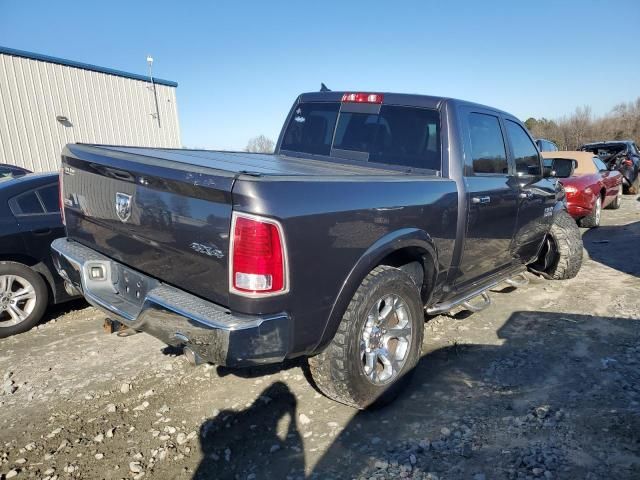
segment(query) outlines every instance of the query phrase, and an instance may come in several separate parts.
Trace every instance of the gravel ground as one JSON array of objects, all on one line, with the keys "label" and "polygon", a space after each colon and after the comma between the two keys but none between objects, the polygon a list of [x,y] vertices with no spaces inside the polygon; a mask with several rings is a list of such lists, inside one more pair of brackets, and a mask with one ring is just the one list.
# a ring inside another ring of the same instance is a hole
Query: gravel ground
[{"label": "gravel ground", "polygon": [[621,210],[604,212],[602,228],[583,232],[587,257],[578,278],[554,283],[532,277],[529,286],[492,293],[493,307],[470,316],[460,314],[427,319],[423,356],[410,388],[394,405],[375,412],[358,412],[324,398],[307,382],[304,362],[292,362],[280,367],[233,371],[208,365],[193,367],[180,355],[146,334],[122,338],[102,332],[103,314],[78,301],[55,309],[38,329],[0,342],[0,478],[91,479],[189,478],[288,479],[322,478],[519,479],[640,479],[640,200],[626,195]]}]

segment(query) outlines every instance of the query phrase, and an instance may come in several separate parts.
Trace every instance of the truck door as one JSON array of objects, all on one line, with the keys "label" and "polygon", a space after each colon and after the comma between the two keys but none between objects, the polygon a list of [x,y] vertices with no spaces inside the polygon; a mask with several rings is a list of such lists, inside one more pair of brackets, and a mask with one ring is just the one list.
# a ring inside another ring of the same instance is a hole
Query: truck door
[{"label": "truck door", "polygon": [[477,108],[466,107],[461,109],[463,126],[465,155],[464,176],[467,192],[467,222],[466,235],[456,284],[471,282],[479,277],[498,270],[512,262],[511,242],[516,228],[518,203],[518,189],[514,188],[507,153],[507,148],[500,119],[494,111]]},{"label": "truck door", "polygon": [[553,209],[555,201],[555,185],[551,180],[542,178],[542,165],[540,156],[532,139],[523,127],[515,119],[503,118],[511,155],[515,169],[515,174],[514,178],[517,190],[518,204],[518,218],[516,231],[511,249],[514,256],[526,264],[535,257],[552,221]]}]

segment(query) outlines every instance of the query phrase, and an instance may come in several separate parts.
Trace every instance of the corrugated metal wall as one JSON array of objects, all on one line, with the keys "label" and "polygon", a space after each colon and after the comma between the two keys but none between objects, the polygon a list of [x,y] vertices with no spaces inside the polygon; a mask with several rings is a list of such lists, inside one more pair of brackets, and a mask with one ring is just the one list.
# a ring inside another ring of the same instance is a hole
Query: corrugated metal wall
[{"label": "corrugated metal wall", "polygon": [[[152,115],[156,110],[151,83],[99,72],[0,53],[0,162],[22,166],[34,171],[51,171],[59,168],[61,150],[67,143],[78,142],[174,148],[181,147],[175,87],[156,84],[161,127]],[[67,117],[69,121],[65,126],[56,119],[60,115]]]}]

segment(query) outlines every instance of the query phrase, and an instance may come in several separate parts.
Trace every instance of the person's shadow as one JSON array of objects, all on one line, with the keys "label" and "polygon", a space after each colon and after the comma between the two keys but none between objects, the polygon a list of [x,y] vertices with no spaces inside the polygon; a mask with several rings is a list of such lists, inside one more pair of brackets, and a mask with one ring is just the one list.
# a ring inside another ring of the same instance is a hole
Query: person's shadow
[{"label": "person's shadow", "polygon": [[223,410],[213,418],[204,422],[200,429],[200,441],[203,458],[194,475],[194,479],[252,478],[256,476],[260,478],[269,478],[304,477],[305,465],[304,451],[301,437],[297,427],[297,399],[284,382],[276,382],[266,388],[250,407],[240,411]]}]

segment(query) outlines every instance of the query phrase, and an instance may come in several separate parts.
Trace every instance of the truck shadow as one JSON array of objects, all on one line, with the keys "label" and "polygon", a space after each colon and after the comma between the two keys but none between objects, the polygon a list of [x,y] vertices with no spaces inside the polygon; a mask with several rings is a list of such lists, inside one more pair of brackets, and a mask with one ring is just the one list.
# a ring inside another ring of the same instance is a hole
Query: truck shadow
[{"label": "truck shadow", "polygon": [[[203,459],[193,478],[289,478],[293,479],[368,478],[380,474],[382,478],[470,478],[482,472],[489,478],[523,478],[548,472],[555,478],[584,478],[592,471],[600,478],[633,478],[640,461],[640,346],[640,320],[547,312],[513,312],[497,333],[497,345],[453,345],[426,352],[416,370],[410,387],[394,404],[379,410],[357,412],[337,436],[323,435],[324,423],[315,425],[316,419],[299,426],[296,399],[285,383],[277,382],[268,387],[250,407],[242,411],[224,411],[201,425],[200,436]],[[608,448],[622,454],[607,462],[602,452]]]},{"label": "truck shadow", "polygon": [[592,259],[604,265],[608,266],[624,273],[640,277],[640,262],[632,261],[638,256],[638,246],[640,243],[640,221],[624,225],[602,226],[597,228],[593,228],[586,231],[583,236],[583,240],[584,246]]}]

